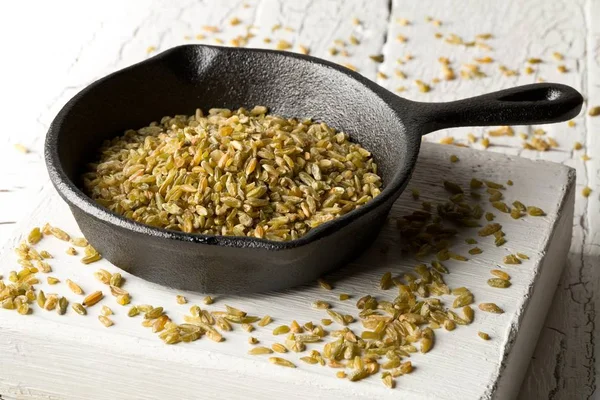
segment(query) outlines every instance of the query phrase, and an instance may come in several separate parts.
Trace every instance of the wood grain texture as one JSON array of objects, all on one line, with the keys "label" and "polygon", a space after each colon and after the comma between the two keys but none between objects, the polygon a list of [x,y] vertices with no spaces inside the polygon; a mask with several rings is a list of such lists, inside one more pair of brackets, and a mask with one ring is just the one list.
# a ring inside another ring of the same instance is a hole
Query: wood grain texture
[{"label": "wood grain texture", "polygon": [[[362,73],[373,79],[377,70],[387,73],[391,79],[377,81],[392,90],[401,85],[407,86],[405,97],[429,101],[448,101],[518,84],[532,83],[539,78],[570,84],[582,91],[591,105],[600,105],[600,0],[502,1],[399,0],[389,1],[248,1],[252,6],[244,10],[242,1],[108,1],[83,3],[71,0],[48,2],[26,0],[1,3],[0,34],[6,38],[4,50],[12,59],[30,61],[2,63],[0,104],[10,121],[0,139],[0,242],[7,240],[16,222],[26,218],[39,199],[41,188],[46,179],[42,150],[44,134],[54,115],[71,96],[94,79],[146,57],[147,46],[156,46],[159,51],[188,41],[183,38],[201,33],[203,25],[225,25],[234,16],[259,26],[251,46],[266,47],[262,38],[283,39],[310,47],[312,54],[356,65]],[[522,398],[591,398],[598,393],[596,379],[599,373],[597,327],[600,253],[600,138],[600,119],[588,117],[582,112],[574,129],[561,124],[543,128],[562,145],[559,149],[542,153],[522,149],[519,138],[492,138],[491,151],[564,163],[577,169],[577,196],[573,229],[574,236],[568,267],[562,280],[522,390]],[[483,79],[442,82],[429,93],[420,93],[414,88],[413,79],[429,81],[440,74],[436,57],[447,56],[452,60],[457,74],[461,63],[489,54],[480,49],[449,45],[433,36],[438,31],[445,34],[455,33],[470,41],[476,33],[491,32],[495,37],[488,42],[495,49],[489,55],[499,62],[480,67],[490,76]],[[328,50],[336,38],[347,40],[351,33],[361,39],[361,46],[349,48],[350,57],[330,56]],[[451,134],[463,142],[467,131],[482,136],[486,130],[473,128],[433,133],[427,141]],[[524,75],[525,60],[530,57],[544,58],[533,75]],[[559,74],[556,69],[558,63],[550,55],[555,51],[563,53],[569,74]],[[497,69],[499,63],[521,71],[519,76],[507,78],[499,75]],[[243,26],[215,35],[226,41],[243,31]],[[395,60],[408,52],[414,55],[414,60],[402,66],[395,65]],[[14,151],[13,143],[22,143],[33,150],[26,156]],[[386,62],[378,65],[368,60],[368,54],[386,54]],[[424,21],[426,14],[441,19],[442,25],[438,28]],[[578,193],[587,184],[593,189],[592,195],[586,200]],[[394,71],[398,67],[409,75],[406,82],[395,78]],[[271,27],[278,23],[296,30],[271,32]],[[414,24],[402,28],[396,18],[409,18]],[[585,150],[571,151],[575,140],[584,144]],[[403,45],[395,39],[399,33],[406,35],[409,41]],[[353,26],[351,20],[355,15],[363,21],[360,27]],[[586,151],[592,160],[583,163],[580,156]],[[531,132],[534,127],[519,127],[516,131]],[[27,25],[16,15],[27,15]],[[214,43],[214,38],[210,37],[203,42]],[[37,60],[32,61],[32,48]]]},{"label": "wood grain texture", "polygon": [[[61,398],[108,398],[119,395],[129,399],[165,398],[168,394],[186,399],[201,389],[210,398],[222,393],[228,398],[256,398],[288,390],[288,398],[397,398],[398,394],[413,399],[502,399],[514,397],[527,367],[536,338],[564,264],[570,239],[570,223],[573,211],[574,170],[555,164],[537,164],[527,160],[427,143],[423,148],[409,188],[418,188],[422,197],[416,201],[408,190],[393,207],[389,220],[373,246],[360,258],[347,267],[326,277],[336,288],[329,293],[314,284],[286,291],[242,296],[230,295],[215,296],[216,302],[209,310],[222,310],[225,303],[259,316],[267,313],[274,318],[274,323],[251,333],[265,346],[284,339],[270,334],[273,327],[296,320],[302,323],[327,317],[323,310],[315,310],[310,305],[316,298],[330,302],[338,312],[354,314],[356,298],[373,293],[380,299],[393,300],[398,290],[383,291],[377,288],[381,275],[389,270],[395,277],[412,270],[418,261],[401,253],[396,219],[421,207],[421,201],[444,202],[449,197],[442,184],[444,178],[468,188],[471,177],[502,182],[512,178],[516,183],[505,191],[506,201],[518,199],[526,204],[536,204],[545,210],[546,217],[525,217],[514,221],[508,214],[496,213],[508,240],[502,247],[495,246],[492,237],[478,239],[482,254],[470,257],[465,239],[476,236],[477,228],[460,228],[453,250],[470,258],[469,262],[444,261],[450,272],[444,279],[450,287],[466,286],[472,291],[477,302],[494,302],[506,311],[498,316],[477,311],[474,323],[451,332],[437,330],[435,349],[426,355],[414,354],[410,357],[417,370],[411,375],[398,379],[398,389],[391,391],[374,378],[355,384],[336,378],[334,369],[306,365],[297,359],[304,354],[289,353],[284,355],[299,367],[292,371],[270,365],[265,358],[247,355],[249,334],[238,328],[225,334],[225,343],[213,343],[205,338],[190,345],[165,346],[154,334],[140,326],[140,318],[128,318],[125,311],[109,295],[83,317],[71,312],[64,316],[38,310],[28,317],[4,310],[0,322],[0,351],[4,361],[0,366],[0,391],[13,396],[29,392],[43,397],[55,392]],[[191,303],[187,305],[176,305],[175,298],[179,291],[151,284],[120,270],[106,260],[84,267],[76,257],[64,254],[68,244],[48,236],[38,245],[52,254],[53,275],[63,282],[68,278],[78,283],[87,294],[103,287],[91,275],[98,267],[123,274],[134,304],[141,302],[163,307],[179,323],[191,304],[201,304],[204,293],[183,293]],[[79,231],[66,205],[53,193],[48,194],[27,223],[37,227],[48,221],[77,236]],[[491,289],[486,282],[492,268],[502,268],[513,277],[510,289]],[[102,303],[113,308],[115,325],[108,330],[96,320]],[[501,264],[503,256],[517,252],[524,252],[531,258],[516,267]],[[50,286],[43,282],[39,287],[47,293],[55,292],[77,301],[63,284]],[[0,266],[10,266],[15,256],[7,248],[0,259]],[[71,372],[78,371],[76,380],[65,390],[62,382]],[[490,333],[492,341],[483,341],[477,335],[478,330]],[[350,293],[354,299],[344,302],[337,300],[339,293]],[[53,372],[34,371],[53,361]],[[8,246],[18,244],[23,235],[15,235]],[[456,154],[462,161],[450,163],[450,154]],[[360,325],[357,321],[348,327],[360,333]],[[487,212],[495,210],[483,199],[482,205]],[[487,169],[490,164],[505,166],[497,170]],[[108,389],[101,382],[113,382]],[[2,274],[7,275],[9,268],[3,267]],[[515,178],[519,170],[527,171]],[[40,361],[32,365],[31,358]]]}]

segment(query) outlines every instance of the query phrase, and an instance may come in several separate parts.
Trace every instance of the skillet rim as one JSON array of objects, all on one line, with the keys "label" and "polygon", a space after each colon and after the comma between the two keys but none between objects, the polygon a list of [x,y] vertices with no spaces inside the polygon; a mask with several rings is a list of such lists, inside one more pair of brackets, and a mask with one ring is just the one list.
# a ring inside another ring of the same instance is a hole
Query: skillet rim
[{"label": "skillet rim", "polygon": [[[403,192],[403,186],[410,178],[414,169],[420,148],[420,135],[411,135],[404,118],[400,116],[398,110],[390,106],[392,100],[409,101],[397,96],[358,73],[335,63],[315,57],[301,54],[267,49],[241,48],[193,44],[187,44],[173,47],[154,56],[107,75],[93,82],[80,91],[65,104],[53,120],[47,132],[44,149],[46,165],[51,182],[59,194],[70,207],[76,207],[84,213],[102,222],[125,230],[129,233],[146,235],[159,239],[175,240],[183,242],[198,243],[233,248],[258,248],[273,251],[297,248],[319,240],[334,233],[339,229],[343,229],[353,221],[381,206],[389,200],[395,200]],[[303,61],[322,65],[352,78],[374,94],[387,106],[406,129],[405,136],[408,150],[401,170],[395,172],[392,178],[379,195],[361,207],[310,230],[306,235],[294,240],[280,242],[244,236],[228,236],[188,233],[149,226],[126,218],[101,206],[83,192],[65,173],[58,152],[58,143],[64,121],[69,115],[73,107],[83,96],[92,94],[95,89],[109,80],[147,64],[159,63],[177,53],[196,49],[207,48],[217,53],[254,52],[272,54],[278,57],[296,58]]]}]

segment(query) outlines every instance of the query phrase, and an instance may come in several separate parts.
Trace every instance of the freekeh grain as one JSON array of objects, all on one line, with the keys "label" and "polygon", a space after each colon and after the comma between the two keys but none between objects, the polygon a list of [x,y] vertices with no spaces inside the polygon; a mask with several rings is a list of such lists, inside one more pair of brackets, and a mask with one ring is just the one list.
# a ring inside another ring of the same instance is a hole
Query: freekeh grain
[{"label": "freekeh grain", "polygon": [[[125,217],[151,226],[191,233],[218,235],[248,236],[278,241],[298,239],[311,229],[360,207],[378,195],[382,188],[382,182],[370,152],[350,141],[348,136],[322,123],[309,120],[288,119],[268,114],[266,107],[258,106],[250,110],[210,109],[206,115],[199,109],[194,116],[166,117],[143,128],[128,131],[123,135],[105,143],[102,147],[97,161],[89,165],[89,171],[83,177],[85,191],[98,203]],[[94,261],[95,253],[84,261]]]}]

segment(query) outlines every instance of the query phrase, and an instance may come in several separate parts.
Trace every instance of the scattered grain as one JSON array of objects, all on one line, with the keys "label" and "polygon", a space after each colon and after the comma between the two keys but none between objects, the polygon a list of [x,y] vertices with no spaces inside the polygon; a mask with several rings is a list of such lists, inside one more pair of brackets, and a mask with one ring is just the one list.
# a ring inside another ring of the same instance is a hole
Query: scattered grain
[{"label": "scattered grain", "polygon": [[29,153],[29,149],[25,146],[23,144],[17,143],[15,145],[14,143],[14,148],[18,151],[24,154],[25,154]]},{"label": "scattered grain", "polygon": [[385,290],[386,290],[390,289],[393,285],[391,271],[390,273],[389,271],[384,273],[380,280],[380,286],[379,284],[380,289]]},{"label": "scattered grain", "polygon": [[504,310],[499,307],[494,303],[480,303],[479,305],[479,309],[483,311],[491,313],[500,314],[504,313]]},{"label": "scattered grain", "polygon": [[528,206],[527,209],[527,213],[531,216],[544,216],[546,215],[544,211],[541,208],[533,206]]},{"label": "scattered grain", "polygon": [[81,295],[84,293],[81,287],[74,282],[67,278],[66,283],[68,287],[74,294]]},{"label": "scattered grain", "polygon": [[312,303],[312,307],[318,309],[327,309],[331,308],[331,306],[328,302],[320,300],[317,300]]},{"label": "scattered grain", "polygon": [[133,306],[129,309],[128,313],[128,317],[134,317],[138,315],[139,315],[140,311],[137,306]]},{"label": "scattered grain", "polygon": [[478,235],[483,237],[491,235],[501,230],[503,226],[497,223],[492,223],[485,226],[481,229],[478,231]]},{"label": "scattered grain", "polygon": [[396,76],[397,77],[401,79],[406,79],[407,76],[406,75],[403,71],[399,70],[396,69],[394,72]]},{"label": "scattered grain", "polygon": [[82,315],[86,315],[87,313],[86,309],[79,303],[73,303],[71,307],[76,313]]},{"label": "scattered grain", "polygon": [[57,313],[60,315],[64,315],[66,313],[69,302],[68,301],[65,297],[61,297],[58,301]]},{"label": "scattered grain", "polygon": [[[51,254],[47,251],[46,250],[42,250],[41,252],[40,250],[40,256],[45,259],[53,258]],[[45,270],[44,272],[46,272]]]},{"label": "scattered grain", "polygon": [[50,227],[49,230],[50,234],[59,239],[65,241],[70,241],[70,237],[66,232],[59,228],[55,227]]},{"label": "scattered grain", "polygon": [[484,56],[486,57],[479,58],[475,58],[475,61],[479,63],[490,63],[494,62],[493,58],[492,58],[488,56]]},{"label": "scattered grain", "polygon": [[395,386],[395,381],[392,376],[392,375],[388,373],[388,374],[382,377],[382,381],[385,386],[391,389],[393,389]]},{"label": "scattered grain", "polygon": [[274,343],[271,347],[273,351],[277,352],[278,353],[284,353],[288,352],[287,348],[283,345],[279,343]]},{"label": "scattered grain", "polygon": [[521,264],[521,262],[517,256],[513,254],[509,254],[511,255],[508,255],[503,258],[503,262],[510,265],[513,264]]},{"label": "scattered grain", "polygon": [[292,44],[290,42],[283,40],[279,40],[276,45],[276,49],[279,50],[287,50],[291,48],[292,48]]},{"label": "scattered grain", "polygon": [[310,49],[307,47],[303,45],[299,45],[298,47],[298,51],[302,54],[308,55],[310,53]]},{"label": "scattered grain", "polygon": [[290,328],[286,325],[280,325],[273,330],[273,335],[277,335],[286,334],[290,332]]},{"label": "scattered grain", "polygon": [[111,273],[103,269],[99,269],[98,271],[94,272],[94,277],[99,281],[107,285],[109,285],[112,277]]},{"label": "scattered grain", "polygon": [[469,254],[474,255],[480,254],[484,251],[478,247],[474,247],[468,251]]},{"label": "scattered grain", "polygon": [[101,314],[98,318],[101,323],[106,327],[110,327],[110,326],[114,325],[114,323],[111,319],[106,316],[102,315]]},{"label": "scattered grain", "polygon": [[164,314],[164,310],[163,307],[155,307],[146,312],[144,316],[145,319],[149,319],[149,320],[158,318]]},{"label": "scattered grain", "polygon": [[440,144],[444,144],[449,145],[454,143],[454,137],[450,136],[448,136],[440,139],[439,142]]},{"label": "scattered grain", "polygon": [[326,290],[331,290],[334,288],[328,282],[321,278],[317,279],[317,284],[318,282],[319,286]]},{"label": "scattered grain", "polygon": [[118,272],[117,272],[113,274],[112,275],[109,280],[109,285],[113,287],[120,288],[123,284],[123,280],[122,275]]},{"label": "scattered grain", "polygon": [[490,340],[490,338],[489,334],[488,334],[484,332],[479,331],[478,334],[478,336],[482,339],[488,341],[486,340]]},{"label": "scattered grain", "polygon": [[496,288],[507,288],[511,286],[511,285],[510,281],[504,279],[498,278],[489,278],[487,282],[489,286]]},{"label": "scattered grain", "polygon": [[415,84],[419,90],[421,92],[425,93],[430,91],[431,90],[431,86],[427,84],[420,80],[415,80]]},{"label": "scattered grain", "polygon": [[111,294],[116,297],[119,296],[128,294],[129,293],[125,290],[121,288],[114,286],[111,285],[110,288]]},{"label": "scattered grain", "polygon": [[326,310],[330,317],[336,322],[344,326],[346,326],[348,323],[344,317],[339,313],[335,311],[328,309]]},{"label": "scattered grain", "polygon": [[473,303],[474,299],[473,295],[469,292],[460,295],[456,297],[453,303],[453,308],[459,308],[467,306]]},{"label": "scattered grain", "polygon": [[82,258],[81,261],[84,264],[89,264],[100,260],[101,259],[101,255],[98,253],[94,253],[96,254],[89,255]]},{"label": "scattered grain", "polygon": [[285,359],[278,357],[270,357],[269,360],[270,363],[277,365],[292,368],[296,368],[296,366],[291,362]]},{"label": "scattered grain", "polygon": [[259,326],[262,327],[266,326],[267,325],[271,322],[272,322],[272,318],[268,315],[265,315],[258,323]]},{"label": "scattered grain", "polygon": [[116,297],[116,300],[118,304],[124,306],[129,304],[131,300],[131,298],[129,294],[121,294]]},{"label": "scattered grain", "polygon": [[501,270],[495,269],[494,269],[490,271],[491,274],[501,279],[508,280],[512,279],[511,278],[510,275],[505,272]]},{"label": "scattered grain", "polygon": [[86,307],[90,307],[98,303],[104,296],[102,292],[100,291],[95,291],[89,295],[83,300],[82,304]]},{"label": "scattered grain", "polygon": [[43,235],[39,227],[34,227],[30,232],[27,238],[28,243],[32,245],[36,244],[42,239]]},{"label": "scattered grain", "polygon": [[49,277],[51,276],[47,277],[47,283],[50,285],[54,285],[60,282],[60,280],[54,277]]},{"label": "scattered grain", "polygon": [[474,319],[474,310],[468,305],[466,306],[464,306],[463,309],[462,309],[465,320],[467,323],[471,323]]}]

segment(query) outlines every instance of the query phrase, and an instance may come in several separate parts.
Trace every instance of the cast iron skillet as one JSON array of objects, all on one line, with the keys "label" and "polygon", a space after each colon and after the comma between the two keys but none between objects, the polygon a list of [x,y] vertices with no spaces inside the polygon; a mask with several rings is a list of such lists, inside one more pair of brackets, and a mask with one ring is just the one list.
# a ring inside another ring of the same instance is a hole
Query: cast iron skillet
[{"label": "cast iron skillet", "polygon": [[[464,100],[438,104],[413,102],[396,96],[357,73],[323,60],[293,53],[196,45],[188,45],[174,48],[140,63],[112,74],[90,85],[70,100],[54,119],[46,138],[45,157],[51,180],[59,193],[68,204],[85,237],[103,256],[116,265],[144,279],[176,288],[206,292],[233,292],[273,290],[288,287],[312,280],[356,257],[375,239],[392,205],[406,186],[416,162],[422,135],[445,127],[550,123],[568,120],[580,112],[583,97],[574,89],[560,84],[547,83],[522,86]],[[86,162],[93,160],[102,141],[120,135],[125,129],[141,127],[166,115],[193,114],[197,106],[205,110],[214,107],[251,107],[265,104],[273,113],[293,117],[312,117],[345,132],[373,153],[382,175],[385,188],[379,196],[361,208],[321,226],[295,241],[275,242],[246,237],[210,236],[184,233],[149,227],[126,219],[109,211],[88,198],[81,190],[79,177]]]}]

